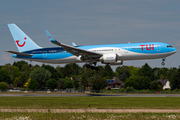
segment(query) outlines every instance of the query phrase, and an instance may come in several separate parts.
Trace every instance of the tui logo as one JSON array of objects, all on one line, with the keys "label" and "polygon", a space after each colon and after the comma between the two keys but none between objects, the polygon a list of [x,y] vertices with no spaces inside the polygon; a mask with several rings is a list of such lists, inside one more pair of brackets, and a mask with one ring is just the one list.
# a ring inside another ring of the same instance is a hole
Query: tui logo
[{"label": "tui logo", "polygon": [[[25,41],[24,42],[21,46],[19,43],[19,40],[14,41],[16,42],[19,47],[23,47],[25,45]],[[24,40],[28,39],[25,37],[24,37]]]},{"label": "tui logo", "polygon": [[150,49],[154,50],[154,44],[151,45],[151,44],[147,45],[140,45],[142,50],[142,52],[145,48],[146,46],[146,50],[152,50]]}]

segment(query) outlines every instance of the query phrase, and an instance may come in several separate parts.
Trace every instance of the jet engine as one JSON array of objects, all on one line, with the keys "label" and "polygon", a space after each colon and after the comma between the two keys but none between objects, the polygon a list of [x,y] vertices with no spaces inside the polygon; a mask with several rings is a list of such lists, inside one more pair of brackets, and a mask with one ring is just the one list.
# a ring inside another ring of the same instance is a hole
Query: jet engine
[{"label": "jet engine", "polygon": [[105,54],[100,58],[101,62],[101,63],[105,64],[118,65],[122,65],[123,63],[124,62],[120,60],[120,62],[118,59],[118,55],[114,53],[110,53],[112,54]]}]

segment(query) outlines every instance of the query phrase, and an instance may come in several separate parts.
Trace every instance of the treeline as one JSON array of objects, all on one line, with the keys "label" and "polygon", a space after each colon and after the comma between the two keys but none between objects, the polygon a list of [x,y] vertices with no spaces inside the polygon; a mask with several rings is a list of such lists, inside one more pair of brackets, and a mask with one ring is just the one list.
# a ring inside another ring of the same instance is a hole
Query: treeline
[{"label": "treeline", "polygon": [[180,89],[180,68],[151,68],[147,63],[139,68],[132,66],[118,66],[114,72],[110,65],[98,66],[98,70],[93,70],[89,68],[86,68],[86,65],[82,66],[82,67],[77,64],[73,63],[71,64],[67,64],[63,67],[58,66],[55,68],[49,65],[42,64],[42,66],[36,65],[34,66],[24,61],[19,61],[12,64],[7,64],[3,66],[0,66],[0,82],[4,82],[8,84],[13,84],[14,87],[18,87],[22,88],[23,87],[27,89],[35,90],[56,89],[60,89],[73,88],[77,90],[86,90],[90,89],[93,90],[97,90],[104,89],[107,85],[106,79],[111,79],[115,76],[125,83],[123,88],[132,87],[137,90],[158,90],[162,89],[162,86],[158,84],[157,79],[167,79],[170,81],[170,85],[172,90],[176,89]]}]

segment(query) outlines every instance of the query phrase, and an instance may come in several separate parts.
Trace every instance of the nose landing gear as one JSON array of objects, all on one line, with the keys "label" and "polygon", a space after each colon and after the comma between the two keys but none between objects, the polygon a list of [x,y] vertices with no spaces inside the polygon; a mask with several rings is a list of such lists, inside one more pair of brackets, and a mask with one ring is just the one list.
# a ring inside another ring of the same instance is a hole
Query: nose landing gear
[{"label": "nose landing gear", "polygon": [[166,58],[162,58],[162,62],[161,65],[164,66],[165,64],[165,62],[164,62]]}]

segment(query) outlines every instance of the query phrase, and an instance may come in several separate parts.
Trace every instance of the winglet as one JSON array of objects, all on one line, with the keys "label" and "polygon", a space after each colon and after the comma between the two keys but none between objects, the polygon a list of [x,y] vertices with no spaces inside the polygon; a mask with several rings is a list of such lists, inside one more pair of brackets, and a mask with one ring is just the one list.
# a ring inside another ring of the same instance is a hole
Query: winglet
[{"label": "winglet", "polygon": [[47,36],[51,42],[55,44],[60,43],[56,41],[51,35],[48,31],[49,30],[45,30],[45,31],[47,35]]}]

